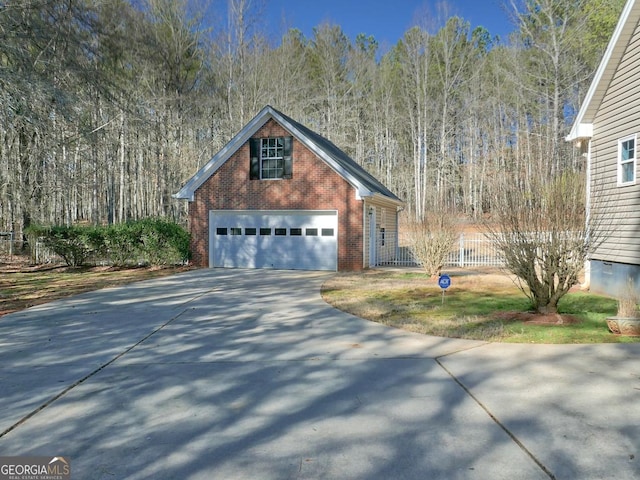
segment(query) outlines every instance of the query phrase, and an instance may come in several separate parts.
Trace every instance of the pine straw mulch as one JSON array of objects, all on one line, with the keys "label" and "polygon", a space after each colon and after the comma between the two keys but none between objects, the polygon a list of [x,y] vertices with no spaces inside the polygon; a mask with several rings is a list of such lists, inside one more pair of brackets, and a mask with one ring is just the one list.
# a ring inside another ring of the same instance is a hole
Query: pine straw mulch
[{"label": "pine straw mulch", "polygon": [[157,267],[146,267],[142,266],[124,267],[101,266],[69,267],[65,265],[53,264],[35,265],[31,264],[28,257],[15,255],[10,257],[6,256],[0,258],[0,316],[65,297],[103,288],[118,286],[133,282],[166,276],[193,269],[189,266]]}]

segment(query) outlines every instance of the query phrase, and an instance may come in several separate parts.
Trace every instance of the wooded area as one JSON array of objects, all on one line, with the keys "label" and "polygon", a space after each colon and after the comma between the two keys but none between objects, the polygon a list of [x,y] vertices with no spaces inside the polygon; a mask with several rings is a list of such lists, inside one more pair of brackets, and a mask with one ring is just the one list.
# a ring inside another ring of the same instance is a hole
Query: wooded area
[{"label": "wooded area", "polygon": [[261,23],[260,9],[270,6],[249,0],[227,0],[228,19],[224,27],[207,25],[205,13],[216,9],[185,0],[106,0],[7,0],[0,5],[0,231],[20,231],[31,224],[107,224],[150,217],[167,217],[184,223],[187,205],[170,197],[267,103],[329,138],[406,201],[408,214],[419,220],[429,208],[445,209],[476,218],[492,210],[491,183],[498,177],[513,179],[513,187],[526,193],[530,179],[582,170],[585,159],[564,140],[618,18],[624,0],[505,0],[505,7],[513,14],[513,32],[509,39],[497,39],[483,27],[472,30],[463,18],[449,17],[445,6],[406,33],[396,44],[383,51],[374,38],[363,34],[351,41],[338,25],[319,24],[310,39],[294,28],[275,41],[269,26]]}]

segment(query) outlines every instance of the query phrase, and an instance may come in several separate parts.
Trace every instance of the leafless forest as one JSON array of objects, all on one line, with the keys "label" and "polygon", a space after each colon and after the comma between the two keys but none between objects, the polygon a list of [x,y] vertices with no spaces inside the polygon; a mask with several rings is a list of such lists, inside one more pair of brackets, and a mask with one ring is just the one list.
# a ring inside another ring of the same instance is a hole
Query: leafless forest
[{"label": "leafless forest", "polygon": [[407,202],[407,214],[419,220],[430,209],[444,209],[474,218],[491,214],[496,179],[508,180],[511,189],[527,193],[531,179],[551,179],[567,172],[580,174],[584,160],[578,151],[564,140],[621,11],[624,0],[504,0],[513,21],[510,38],[497,38],[483,28],[472,29],[463,18],[448,15],[446,4],[439,4],[393,46],[382,46],[366,33],[349,40],[337,24],[319,24],[310,39],[294,28],[276,34],[277,27],[260,22],[268,0],[227,0],[223,22],[207,23],[218,0],[206,6],[190,0],[0,0],[0,231],[20,231],[29,224],[106,224],[152,216],[185,221],[185,205],[170,196],[267,103],[329,138]]}]

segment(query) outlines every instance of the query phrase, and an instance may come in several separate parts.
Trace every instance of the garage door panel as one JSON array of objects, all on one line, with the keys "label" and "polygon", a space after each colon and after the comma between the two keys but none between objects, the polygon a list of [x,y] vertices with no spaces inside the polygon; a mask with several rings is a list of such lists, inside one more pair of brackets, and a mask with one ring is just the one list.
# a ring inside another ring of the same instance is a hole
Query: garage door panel
[{"label": "garage door panel", "polygon": [[264,268],[318,270],[337,270],[337,212],[291,211],[282,212],[262,211],[249,212],[227,211],[212,211],[210,217],[211,249],[211,266],[234,268]]},{"label": "garage door panel", "polygon": [[256,268],[256,265],[250,263],[256,258],[257,250],[257,242],[255,237],[247,239],[240,236],[217,236],[214,242],[214,266],[233,268]]}]

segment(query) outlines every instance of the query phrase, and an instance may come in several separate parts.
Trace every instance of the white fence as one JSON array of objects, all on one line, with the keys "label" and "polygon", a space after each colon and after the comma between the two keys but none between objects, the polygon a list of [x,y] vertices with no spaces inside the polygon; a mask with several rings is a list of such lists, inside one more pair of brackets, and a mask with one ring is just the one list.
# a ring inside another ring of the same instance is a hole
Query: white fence
[{"label": "white fence", "polygon": [[[494,242],[481,233],[471,233],[469,234],[461,234],[444,265],[447,266],[465,267],[474,266],[494,266],[498,267],[504,265],[499,253],[495,247]],[[395,258],[377,262],[377,266],[420,266],[420,262],[416,259],[411,250],[410,246],[401,239],[397,248]]]},{"label": "white fence", "polygon": [[456,250],[451,252],[445,266],[457,266],[461,267],[470,266],[503,266],[504,263],[499,253],[495,247],[494,241],[479,233],[473,234],[461,234],[458,243]]}]

